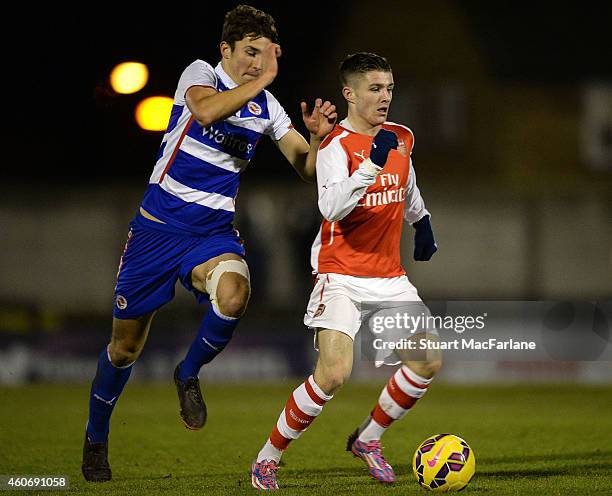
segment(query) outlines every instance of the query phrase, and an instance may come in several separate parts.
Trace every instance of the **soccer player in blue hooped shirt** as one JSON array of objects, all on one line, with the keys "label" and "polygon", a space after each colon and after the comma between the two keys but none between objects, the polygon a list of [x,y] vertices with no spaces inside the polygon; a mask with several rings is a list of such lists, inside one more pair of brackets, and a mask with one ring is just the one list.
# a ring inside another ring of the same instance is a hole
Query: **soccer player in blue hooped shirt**
[{"label": "soccer player in blue hooped shirt", "polygon": [[185,357],[177,366],[174,375],[180,406],[180,417],[187,428],[197,430],[204,426],[207,414],[198,379],[198,371],[224,349],[246,308],[250,293],[249,273],[241,240],[233,227],[234,209],[240,174],[247,165],[261,136],[268,135],[303,179],[314,181],[316,155],[320,142],[332,129],[336,119],[335,106],[318,98],[311,113],[305,101],[301,103],[303,121],[310,134],[310,144],[293,128],[286,112],[266,87],[274,81],[278,71],[277,60],[281,53],[273,17],[250,6],[240,5],[226,14],[220,46],[221,60],[215,68],[199,59],[187,67],[180,78],[169,123],[140,209],[131,224],[118,272],[111,341],[100,353],[96,375],[91,386],[88,418],[83,453],[82,472],[87,481],[106,481],[111,479],[111,470],[107,460],[109,424],[112,411],[142,350],[155,312],[173,298],[177,279],[202,302],[209,299],[211,304]]}]

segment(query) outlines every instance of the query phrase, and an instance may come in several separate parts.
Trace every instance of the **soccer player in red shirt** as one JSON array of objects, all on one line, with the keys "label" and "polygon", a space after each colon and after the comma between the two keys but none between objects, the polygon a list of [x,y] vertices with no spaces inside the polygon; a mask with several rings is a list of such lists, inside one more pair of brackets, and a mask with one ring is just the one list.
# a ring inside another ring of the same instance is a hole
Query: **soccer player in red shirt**
[{"label": "soccer player in red shirt", "polygon": [[[348,117],[339,123],[320,145],[317,158],[318,205],[324,219],[312,249],[312,265],[317,278],[303,322],[314,331],[319,354],[314,373],[292,393],[269,437],[253,464],[251,472],[253,487],[266,490],[278,488],[276,477],[277,465],[283,452],[314,420],[350,375],[352,369],[354,337],[362,324],[361,302],[413,302],[426,310],[400,262],[400,239],[404,219],[415,228],[415,260],[428,261],[437,249],[427,211],[417,186],[411,156],[414,140],[413,132],[405,126],[386,121],[394,86],[392,70],[386,58],[370,53],[357,53],[347,57],[340,66],[343,95],[348,105]],[[395,482],[394,472],[383,456],[380,441],[382,435],[392,422],[404,416],[426,392],[441,364],[440,352],[432,351],[417,357],[407,352],[397,352],[401,366],[389,379],[371,413],[349,438],[347,449],[366,463],[371,476],[382,482]],[[437,340],[436,330],[413,329],[411,339]]]}]

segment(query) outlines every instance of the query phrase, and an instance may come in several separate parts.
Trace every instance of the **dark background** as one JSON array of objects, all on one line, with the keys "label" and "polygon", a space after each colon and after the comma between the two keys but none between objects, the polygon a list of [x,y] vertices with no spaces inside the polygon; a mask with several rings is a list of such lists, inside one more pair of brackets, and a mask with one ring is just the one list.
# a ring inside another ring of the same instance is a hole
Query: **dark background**
[{"label": "dark background", "polygon": [[[270,88],[303,133],[299,103],[321,97],[335,101],[343,118],[346,112],[337,77],[338,64],[349,52],[372,51],[386,56],[393,67],[396,86],[389,119],[409,126],[415,133],[414,163],[420,188],[430,212],[439,250],[429,263],[412,261],[412,228],[405,226],[401,260],[423,300],[491,299],[600,301],[612,298],[612,16],[612,6],[594,2],[366,1],[350,2],[251,2],[275,17],[283,51],[278,76]],[[224,14],[239,2],[182,2],[165,4],[91,4],[79,7],[17,5],[5,13],[2,37],[5,92],[2,177],[4,187],[0,203],[0,384],[34,380],[90,381],[99,351],[108,341],[116,271],[129,223],[142,198],[163,133],[141,131],[133,117],[138,101],[152,95],[173,96],[181,71],[198,57],[216,66]],[[270,141],[263,139],[242,180],[235,222],[246,244],[252,283],[251,302],[234,341],[206,373],[218,379],[265,379],[305,373],[312,365],[311,335],[302,326],[302,316],[312,285],[309,252],[320,223],[315,188],[299,179]],[[205,310],[180,286],[174,300],[157,314],[139,369],[144,377],[167,379],[192,339]],[[149,83],[135,95],[116,95],[107,81],[114,65],[131,59],[149,65]],[[501,363],[483,371],[470,366],[462,377],[468,381],[470,371],[495,380],[513,374]],[[611,374],[572,367],[579,380]],[[538,380],[538,369],[521,368],[525,380]]]},{"label": "dark background", "polygon": [[[154,8],[98,5],[92,10],[70,10],[55,6],[29,12],[22,10],[7,21],[20,25],[20,38],[4,44],[8,60],[6,81],[11,89],[5,110],[8,125],[5,179],[30,184],[71,183],[86,184],[91,181],[139,183],[145,185],[162,133],[140,131],[133,118],[134,107],[144,96],[163,94],[172,96],[182,69],[198,57],[216,65],[224,13],[239,2],[206,2]],[[520,82],[538,85],[573,86],[591,80],[612,80],[612,46],[609,35],[612,7],[592,2],[553,3],[549,2],[489,2],[485,1],[434,2],[441,18],[451,9],[463,19],[474,41],[488,77],[498,83]],[[340,34],[347,30],[351,12],[359,9],[359,2],[313,2],[289,5],[279,2],[251,2],[275,16],[283,50],[278,78],[270,88],[285,107],[299,130],[303,130],[299,110],[300,99],[313,100],[317,95],[334,100],[343,109],[339,87],[321,85],[320,66],[335,68],[340,60],[330,60]],[[150,66],[149,84],[136,95],[116,95],[109,87],[108,75],[116,63],[135,59]],[[435,30],[438,18],[411,17],[411,8],[400,7],[404,2],[386,2],[380,5],[382,27],[393,36],[426,22]],[[274,172],[275,177],[291,177],[291,168],[280,167],[269,143],[265,143],[253,162],[259,172]],[[368,38],[371,23],[377,23],[377,19],[364,19],[354,40],[347,43],[355,52],[377,44]],[[396,74],[398,88],[423,79],[416,66],[412,74]],[[393,65],[403,54],[400,45],[396,53],[384,53]],[[420,50],[419,45],[410,43],[410,50]],[[397,10],[398,16],[387,15]]]}]

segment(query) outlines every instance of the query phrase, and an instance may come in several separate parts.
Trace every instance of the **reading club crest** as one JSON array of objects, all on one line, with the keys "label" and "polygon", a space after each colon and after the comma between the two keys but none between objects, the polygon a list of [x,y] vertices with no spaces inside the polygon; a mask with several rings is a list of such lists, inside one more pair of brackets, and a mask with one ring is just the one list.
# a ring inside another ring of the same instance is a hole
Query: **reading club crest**
[{"label": "reading club crest", "polygon": [[116,306],[121,310],[122,310],[126,309],[128,304],[126,299],[125,297],[121,295],[117,295],[116,300]]},{"label": "reading club crest", "polygon": [[253,115],[258,116],[262,114],[262,109],[260,105],[253,101],[250,101],[247,106],[248,109]]}]

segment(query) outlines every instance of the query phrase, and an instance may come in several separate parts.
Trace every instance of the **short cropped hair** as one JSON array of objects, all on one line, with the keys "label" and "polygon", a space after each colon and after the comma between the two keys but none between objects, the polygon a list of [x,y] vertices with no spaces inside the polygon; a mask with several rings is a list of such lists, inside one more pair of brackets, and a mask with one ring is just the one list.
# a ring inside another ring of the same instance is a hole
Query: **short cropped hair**
[{"label": "short cropped hair", "polygon": [[356,74],[363,74],[372,71],[392,72],[392,68],[386,58],[376,54],[367,52],[358,52],[347,56],[342,62],[340,66],[340,81],[343,86],[348,86],[350,77]]},{"label": "short cropped hair", "polygon": [[276,29],[275,22],[272,16],[251,6],[245,5],[239,5],[225,14],[222,35],[222,40],[228,43],[233,50],[236,42],[241,40],[248,36],[254,38],[266,37],[276,44],[278,41],[278,35]]}]

